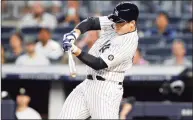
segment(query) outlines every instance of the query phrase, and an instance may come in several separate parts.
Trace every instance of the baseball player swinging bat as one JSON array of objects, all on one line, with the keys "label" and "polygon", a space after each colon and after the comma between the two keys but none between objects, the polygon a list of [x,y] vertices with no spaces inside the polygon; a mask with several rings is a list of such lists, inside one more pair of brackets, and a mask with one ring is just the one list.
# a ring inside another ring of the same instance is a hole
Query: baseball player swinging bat
[{"label": "baseball player swinging bat", "polygon": [[[128,2],[120,2],[114,9],[113,13],[107,16],[93,17],[89,17],[78,24],[71,32],[64,35],[63,40],[63,47],[64,51],[69,51],[69,61],[70,71],[72,71],[72,75],[74,75],[75,65],[74,67],[73,61],[71,64],[72,57],[70,53],[74,55],[85,64],[87,69],[85,71],[87,75],[85,80],[76,87],[70,94],[67,98],[59,115],[57,119],[87,119],[90,115],[92,119],[119,119],[119,109],[123,93],[123,83],[124,79],[125,71],[132,67],[132,59],[135,54],[138,44],[137,24],[137,20],[139,12],[138,8],[135,4]],[[81,35],[91,30],[104,30],[100,36],[87,53],[83,51],[70,41],[75,40]]]}]

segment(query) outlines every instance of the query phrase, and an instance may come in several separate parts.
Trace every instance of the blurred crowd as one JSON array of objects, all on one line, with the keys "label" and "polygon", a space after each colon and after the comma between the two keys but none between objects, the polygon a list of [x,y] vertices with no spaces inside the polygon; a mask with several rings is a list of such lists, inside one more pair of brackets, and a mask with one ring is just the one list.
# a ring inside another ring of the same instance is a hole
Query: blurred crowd
[{"label": "blurred crowd", "polygon": [[[67,64],[67,54],[63,52],[60,42],[64,33],[73,29],[73,27],[86,18],[92,16],[108,15],[112,12],[114,7],[119,2],[115,1],[63,1],[59,0],[51,1],[5,1],[0,2],[2,3],[2,26],[1,63],[10,63],[18,65],[39,65],[62,64]],[[192,54],[192,47],[193,19],[191,18],[192,12],[192,1],[150,1],[146,2],[140,1],[132,1],[137,4],[141,12],[138,21],[138,30],[140,39],[139,42],[139,46],[133,60],[135,65],[148,65],[156,63],[158,64],[175,65],[184,65],[191,66]],[[100,36],[101,31],[90,31],[78,38],[77,45],[84,50],[88,50]],[[82,64],[79,60],[75,58],[77,64]],[[170,50],[168,52],[162,51],[164,49]],[[65,32],[65,28],[70,28]],[[161,56],[163,52],[165,56]],[[157,48],[161,49],[160,52]],[[154,54],[155,51],[159,51]]]},{"label": "blurred crowd", "polygon": [[[31,102],[31,98],[28,91],[27,92],[26,88],[21,87],[17,93],[16,100],[15,102],[12,97],[8,91],[3,91],[1,92],[2,104],[3,105],[2,108],[3,112],[2,119],[17,119],[15,120],[24,119],[42,119],[41,115],[36,110],[29,106],[30,102]],[[11,104],[8,104],[6,107],[6,102]]]}]

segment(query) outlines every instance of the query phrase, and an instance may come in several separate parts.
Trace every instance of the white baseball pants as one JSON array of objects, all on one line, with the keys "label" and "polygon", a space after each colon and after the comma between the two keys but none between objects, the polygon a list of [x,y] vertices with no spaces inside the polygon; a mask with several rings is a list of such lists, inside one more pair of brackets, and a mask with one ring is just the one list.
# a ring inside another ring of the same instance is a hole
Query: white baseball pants
[{"label": "white baseball pants", "polygon": [[119,108],[121,101],[123,93],[123,89],[122,85],[118,85],[118,83],[116,83],[108,81],[90,80],[86,79],[74,89],[66,99],[60,114],[59,113],[58,119],[87,119],[90,115],[92,119],[119,119]]}]

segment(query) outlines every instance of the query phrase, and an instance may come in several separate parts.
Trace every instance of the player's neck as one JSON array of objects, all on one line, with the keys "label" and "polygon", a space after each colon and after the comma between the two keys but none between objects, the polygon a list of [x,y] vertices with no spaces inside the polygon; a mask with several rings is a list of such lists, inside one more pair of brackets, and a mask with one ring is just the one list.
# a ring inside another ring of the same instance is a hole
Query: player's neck
[{"label": "player's neck", "polygon": [[128,33],[132,33],[132,32],[136,31],[137,28],[135,27],[131,27],[131,28],[122,32],[117,33],[120,35],[123,35]]}]

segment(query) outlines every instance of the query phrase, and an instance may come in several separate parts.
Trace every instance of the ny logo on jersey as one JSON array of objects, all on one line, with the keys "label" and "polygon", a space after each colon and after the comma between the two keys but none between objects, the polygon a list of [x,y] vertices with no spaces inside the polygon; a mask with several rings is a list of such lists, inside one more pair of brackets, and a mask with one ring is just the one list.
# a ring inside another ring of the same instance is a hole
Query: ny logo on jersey
[{"label": "ny logo on jersey", "polygon": [[109,40],[105,42],[99,50],[99,52],[103,52],[102,53],[107,49],[110,48],[111,43],[108,43],[111,41]]}]

